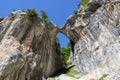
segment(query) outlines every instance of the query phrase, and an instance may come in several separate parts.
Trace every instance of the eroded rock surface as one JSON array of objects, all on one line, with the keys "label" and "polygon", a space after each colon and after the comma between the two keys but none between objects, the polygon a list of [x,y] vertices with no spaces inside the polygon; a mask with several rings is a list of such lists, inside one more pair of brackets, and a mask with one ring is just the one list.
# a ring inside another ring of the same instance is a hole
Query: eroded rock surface
[{"label": "eroded rock surface", "polygon": [[[59,52],[60,54],[59,44],[56,42],[55,37],[58,32],[65,34],[70,40],[72,52],[71,50],[71,60],[73,64],[74,64],[78,71],[84,73],[84,75],[79,79],[75,79],[78,80],[85,80],[98,79],[102,77],[107,80],[119,80],[120,60],[120,1],[118,0],[90,0],[90,2],[87,6],[83,7],[80,8],[76,13],[69,17],[65,24],[62,28],[59,28],[52,23],[50,22],[45,22],[40,18],[38,18],[33,22],[26,18],[26,13],[23,11],[16,11],[11,13],[11,14],[4,18],[0,18],[0,80],[42,80],[42,77],[48,77],[52,75],[59,69],[63,67],[63,63],[60,57]],[[105,78],[104,75],[108,75]],[[69,78],[71,77],[67,77],[67,79]]]},{"label": "eroded rock surface", "polygon": [[52,75],[59,69],[63,67],[63,63],[60,57],[60,49],[59,51],[60,46],[59,45],[56,41],[55,37],[58,31],[58,28],[53,24],[49,22],[45,22],[43,21],[39,18],[37,19],[33,22],[26,18],[26,13],[20,10],[21,11],[16,11],[11,13],[8,17],[4,18],[0,23],[0,80],[42,80],[42,77],[47,77]]},{"label": "eroded rock surface", "polygon": [[[104,1],[106,0],[91,0],[91,2],[85,7],[78,10],[77,14],[72,15],[66,22],[64,26],[61,30],[62,30],[61,32],[65,33],[74,43],[74,49],[72,53],[72,61],[75,65],[78,70],[78,71],[86,73],[87,74],[80,79],[81,80],[85,80],[98,79],[104,75],[105,74],[109,75],[110,74],[120,68],[120,27],[120,1],[118,0]],[[99,6],[97,5],[96,4],[96,3],[100,5]],[[94,8],[91,7],[94,5]],[[107,80],[109,80],[108,78]]]}]

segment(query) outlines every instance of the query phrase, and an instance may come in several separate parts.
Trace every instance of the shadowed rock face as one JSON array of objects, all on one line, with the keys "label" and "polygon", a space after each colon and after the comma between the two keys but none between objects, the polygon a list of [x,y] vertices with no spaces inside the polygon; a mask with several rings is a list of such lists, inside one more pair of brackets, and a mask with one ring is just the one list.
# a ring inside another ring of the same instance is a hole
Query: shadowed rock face
[{"label": "shadowed rock face", "polygon": [[52,75],[59,69],[63,67],[63,63],[60,57],[60,47],[58,43],[56,43],[55,37],[58,31],[58,28],[53,24],[49,22],[44,23],[40,18],[36,19],[36,21],[35,22],[31,22],[30,20],[26,18],[26,13],[21,11],[15,11],[17,12],[12,12],[10,15],[3,20],[1,21],[0,26],[0,67],[0,80],[41,80],[43,76],[44,77],[47,77]]}]

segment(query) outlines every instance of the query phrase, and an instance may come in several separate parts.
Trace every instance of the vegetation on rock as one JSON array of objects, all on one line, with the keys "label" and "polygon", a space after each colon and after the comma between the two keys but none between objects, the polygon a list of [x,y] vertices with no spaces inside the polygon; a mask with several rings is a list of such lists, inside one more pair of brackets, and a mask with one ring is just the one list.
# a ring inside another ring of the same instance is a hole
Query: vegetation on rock
[{"label": "vegetation on rock", "polygon": [[49,22],[50,19],[49,18],[47,14],[44,10],[39,11],[41,12],[41,17],[43,21],[48,22]]},{"label": "vegetation on rock", "polygon": [[71,77],[75,77],[75,75],[80,73],[81,72],[77,72],[73,66],[72,68],[67,71],[66,74],[67,75]]},{"label": "vegetation on rock", "polygon": [[[37,20],[38,14],[35,10],[36,9],[27,9],[26,14],[27,14],[27,18],[31,20],[32,21],[34,21],[36,18]],[[50,19],[49,18],[47,14],[44,10],[42,10],[40,11],[41,15],[40,17],[43,21],[48,22],[49,22]]]},{"label": "vegetation on rock", "polygon": [[[98,79],[97,80],[105,80],[105,79],[108,75],[109,74],[104,74]],[[97,79],[90,79],[92,80],[96,80]]]},{"label": "vegetation on rock", "polygon": [[[78,9],[82,6],[86,6],[84,5],[88,4],[89,0],[81,0],[79,4],[78,5]],[[77,10],[76,10],[72,13],[77,14]]]},{"label": "vegetation on rock", "polygon": [[[67,65],[67,62],[69,59],[71,48],[70,49],[70,44],[68,42],[68,45],[61,48],[60,50],[60,54],[62,58],[65,62]],[[58,38],[59,37],[55,37],[56,42],[60,44],[60,42]]]},{"label": "vegetation on rock", "polygon": [[70,50],[72,49],[68,46],[64,46],[66,47],[62,47],[61,50],[62,59],[66,62],[68,61],[70,54]]},{"label": "vegetation on rock", "polygon": [[75,9],[74,14],[77,14],[77,10],[76,11]]},{"label": "vegetation on rock", "polygon": [[79,4],[78,3],[78,8],[80,8],[80,6],[86,6],[84,5],[88,4],[89,0],[81,0]]},{"label": "vegetation on rock", "polygon": [[36,9],[27,9],[26,14],[27,14],[27,18],[33,21],[38,17],[38,13],[34,10]]},{"label": "vegetation on rock", "polygon": [[103,76],[98,79],[100,80],[104,80],[107,76],[109,74],[103,74]]}]

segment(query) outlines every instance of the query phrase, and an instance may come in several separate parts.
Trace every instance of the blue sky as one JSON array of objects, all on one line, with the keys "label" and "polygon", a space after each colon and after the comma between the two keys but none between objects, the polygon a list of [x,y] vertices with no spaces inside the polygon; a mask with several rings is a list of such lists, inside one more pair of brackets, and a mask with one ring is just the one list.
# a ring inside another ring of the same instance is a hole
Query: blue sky
[{"label": "blue sky", "polygon": [[[59,26],[63,26],[63,25],[68,17],[69,16],[73,13],[73,11],[77,9],[77,6],[80,1],[81,0],[0,0],[0,16],[6,16],[14,9],[18,10],[21,9],[25,9],[25,10],[30,8],[34,8],[39,14],[41,9],[42,9],[46,11],[51,21],[58,24]],[[67,38],[63,35],[61,34],[56,35],[58,36],[60,40],[61,46],[65,46],[68,42],[69,41],[68,38]]]}]

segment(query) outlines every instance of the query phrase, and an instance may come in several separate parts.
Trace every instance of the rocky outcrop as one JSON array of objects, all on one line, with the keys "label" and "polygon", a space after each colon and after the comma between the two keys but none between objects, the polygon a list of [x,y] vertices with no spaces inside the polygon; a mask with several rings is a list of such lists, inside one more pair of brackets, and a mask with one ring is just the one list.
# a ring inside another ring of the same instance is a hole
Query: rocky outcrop
[{"label": "rocky outcrop", "polygon": [[[73,48],[74,49],[72,53],[72,61],[73,63],[80,72],[84,72],[86,75],[81,78],[80,80],[85,80],[98,79],[104,75],[105,74],[107,74],[108,75],[117,70],[120,68],[120,63],[119,65],[120,59],[120,1],[118,0],[113,0],[109,1],[105,0],[91,0],[89,4],[88,2],[88,5],[84,7],[79,9],[78,12],[70,17],[69,17],[64,26],[61,30],[62,30],[61,32],[67,35],[72,41],[74,43]],[[114,79],[106,79],[109,80],[116,80]]]},{"label": "rocky outcrop", "polygon": [[26,17],[26,13],[25,12],[20,10],[21,11],[17,11],[13,12],[8,16],[3,19],[0,23],[0,80],[42,80],[42,77],[46,77],[45,78],[52,75],[59,69],[63,67],[63,63],[60,57],[60,49],[59,43],[56,42],[56,38],[55,37],[58,31],[58,29],[55,25],[50,22],[44,22],[42,19],[38,18],[33,22]]},{"label": "rocky outcrop", "polygon": [[[26,13],[23,11],[16,11],[11,13],[11,14],[4,18],[0,18],[0,80],[42,80],[42,77],[46,78],[52,75],[59,69],[63,67],[63,63],[60,56],[60,47],[58,42],[57,44],[55,37],[58,32],[65,34],[70,40],[72,52],[71,50],[71,60],[72,62],[75,66],[78,71],[84,73],[80,79],[78,80],[85,80],[98,79],[103,78],[107,80],[113,80],[117,79],[119,80],[120,60],[120,1],[118,0],[90,0],[90,1],[86,6],[82,7],[75,13],[71,16],[68,19],[65,24],[62,28],[58,28],[57,26],[50,22],[47,22],[43,21],[40,17],[36,18],[34,22],[27,18]],[[67,79],[71,77],[66,77]]]}]

